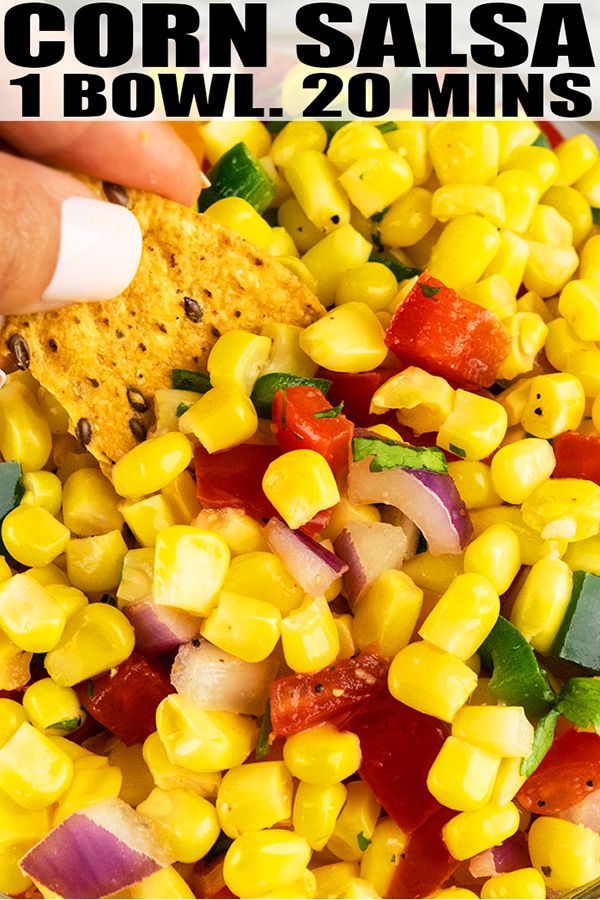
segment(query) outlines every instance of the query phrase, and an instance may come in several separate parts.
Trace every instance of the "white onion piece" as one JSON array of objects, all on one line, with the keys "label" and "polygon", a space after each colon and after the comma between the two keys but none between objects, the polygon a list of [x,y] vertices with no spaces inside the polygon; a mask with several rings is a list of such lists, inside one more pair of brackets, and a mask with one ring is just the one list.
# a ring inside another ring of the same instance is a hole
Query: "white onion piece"
[{"label": "white onion piece", "polygon": [[279,556],[284,566],[305,592],[313,597],[323,596],[330,586],[347,571],[348,566],[332,552],[304,533],[292,530],[279,519],[271,518],[264,530],[265,538],[271,550]]},{"label": "white onion piece", "polygon": [[125,889],[174,862],[174,856],[154,823],[139,814],[121,799],[113,798],[98,803],[72,814],[53,829],[22,858],[20,865],[24,872],[48,890],[66,898],[97,898]]},{"label": "white onion piece", "polygon": [[270,686],[278,667],[277,660],[269,659],[255,663],[245,662],[221,650],[202,638],[199,646],[189,643],[181,646],[174,661],[171,671],[171,681],[177,692],[192,699],[204,709],[228,711],[258,716],[263,714],[269,694]]},{"label": "white onion piece", "polygon": [[486,878],[531,866],[528,848],[527,839],[523,832],[519,831],[502,843],[478,854],[471,859],[469,865],[469,872],[473,878]]},{"label": "white onion piece", "polygon": [[427,541],[431,555],[454,554],[461,553],[472,535],[472,524],[465,506],[450,475],[417,469],[404,469],[399,467],[378,472],[370,472],[371,457],[350,464],[348,476],[348,497],[351,503],[362,504],[382,503],[399,508],[423,533]]},{"label": "white onion piece", "polygon": [[177,648],[182,644],[192,640],[199,632],[199,619],[183,611],[159,606],[148,599],[142,602],[126,606],[123,611],[130,621],[134,628],[136,649],[145,656],[153,657]]},{"label": "white onion piece", "polygon": [[360,593],[385,570],[401,568],[407,544],[405,533],[402,529],[389,524],[358,521],[351,521],[340,533],[333,543],[337,554],[349,567],[343,578],[343,593],[353,607]]},{"label": "white onion piece", "polygon": [[414,522],[398,509],[396,507],[383,505],[381,509],[381,521],[402,528],[405,534],[407,543],[404,558],[405,561],[413,558],[416,554],[419,543],[420,531]]},{"label": "white onion piece", "polygon": [[556,814],[557,817],[586,827],[600,834],[600,790],[596,790],[589,794],[577,804],[563,811]]}]

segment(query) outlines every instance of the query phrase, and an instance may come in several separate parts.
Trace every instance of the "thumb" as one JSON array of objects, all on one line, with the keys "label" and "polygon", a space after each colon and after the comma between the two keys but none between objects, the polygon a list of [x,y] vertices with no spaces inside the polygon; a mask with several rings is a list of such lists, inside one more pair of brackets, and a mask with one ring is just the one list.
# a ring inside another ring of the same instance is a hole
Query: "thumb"
[{"label": "thumb", "polygon": [[126,208],[100,200],[75,178],[30,161],[0,152],[0,314],[12,314],[46,310],[70,303],[111,299],[121,293],[134,277],[141,255],[142,240],[140,227],[134,215]]}]

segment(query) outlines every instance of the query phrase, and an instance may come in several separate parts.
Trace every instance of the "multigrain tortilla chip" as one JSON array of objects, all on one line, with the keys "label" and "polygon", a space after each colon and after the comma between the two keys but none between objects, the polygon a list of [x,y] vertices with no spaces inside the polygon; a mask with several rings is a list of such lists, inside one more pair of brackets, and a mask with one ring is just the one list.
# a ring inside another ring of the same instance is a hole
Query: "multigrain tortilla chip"
[{"label": "multigrain tortilla chip", "polygon": [[144,235],[142,259],[136,277],[124,293],[110,302],[79,304],[47,313],[8,317],[0,339],[1,347],[22,346],[13,336],[20,335],[27,341],[32,375],[62,403],[69,416],[71,429],[106,469],[143,438],[153,421],[152,400],[155,390],[170,386],[172,368],[205,370],[209,350],[222,332],[235,328],[257,332],[265,322],[276,321],[305,326],[324,313],[314,294],[282,265],[264,255],[244,239],[205,216],[149,193],[129,190],[127,204],[139,220]]}]

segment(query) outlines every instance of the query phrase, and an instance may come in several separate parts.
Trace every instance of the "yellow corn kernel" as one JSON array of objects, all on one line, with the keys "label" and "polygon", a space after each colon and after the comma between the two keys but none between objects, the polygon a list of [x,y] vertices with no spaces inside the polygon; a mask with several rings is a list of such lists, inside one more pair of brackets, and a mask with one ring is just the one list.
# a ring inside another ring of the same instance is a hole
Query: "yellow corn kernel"
[{"label": "yellow corn kernel", "polygon": [[196,484],[189,471],[186,470],[179,475],[163,488],[161,493],[172,513],[176,524],[189,524],[200,511],[200,507],[196,495]]},{"label": "yellow corn kernel", "polygon": [[577,541],[597,535],[600,528],[600,487],[593,482],[582,479],[563,478],[548,480],[538,487],[524,502],[522,506],[523,522],[541,533],[542,538],[561,538],[568,541]]},{"label": "yellow corn kernel", "polygon": [[546,302],[534,292],[528,291],[517,299],[517,311],[522,312],[535,313],[548,325],[552,319],[552,314]]},{"label": "yellow corn kernel", "polygon": [[201,708],[192,700],[184,696],[173,694],[165,698],[158,706],[156,716],[157,730],[170,762],[199,773],[211,773],[241,765],[256,745],[257,727],[251,719],[235,713],[222,711],[208,711]]},{"label": "yellow corn kernel", "polygon": [[23,707],[31,723],[41,731],[53,734],[64,735],[76,730],[85,719],[85,713],[81,708],[76,692],[72,688],[60,686],[50,678],[43,678],[29,686],[23,696]]},{"label": "yellow corn kernel", "polygon": [[516,149],[503,167],[503,170],[523,170],[533,175],[538,183],[540,196],[558,181],[560,168],[558,158],[552,150],[542,147],[532,145]]},{"label": "yellow corn kernel", "polygon": [[26,505],[17,507],[9,512],[2,521],[2,540],[8,552],[19,562],[28,566],[44,566],[50,563],[64,551],[70,539],[70,531],[42,506]]},{"label": "yellow corn kernel", "polygon": [[320,152],[313,150],[304,150],[295,154],[285,168],[285,177],[297,200],[307,217],[322,233],[327,234],[342,225],[348,225],[350,218],[350,206],[348,198],[338,182],[336,172],[329,159]]},{"label": "yellow corn kernel", "polygon": [[291,775],[282,761],[266,761],[239,766],[226,772],[220,785],[216,801],[216,807],[221,827],[229,837],[236,838],[245,832],[270,828],[278,823],[289,819],[292,813],[292,803],[293,787]]},{"label": "yellow corn kernel", "polygon": [[133,499],[159,491],[188,467],[192,457],[192,448],[190,442],[184,435],[173,432],[143,441],[117,461],[112,470],[112,479],[116,492],[122,497]]},{"label": "yellow corn kernel", "polygon": [[483,900],[493,900],[517,897],[527,900],[546,900],[546,884],[541,874],[535,868],[524,868],[494,876],[488,879],[482,886],[480,895]]},{"label": "yellow corn kernel", "polygon": [[248,396],[251,392],[254,384],[267,362],[271,347],[269,337],[235,329],[220,336],[211,350],[207,364],[208,371],[213,387],[233,387],[241,389]]},{"label": "yellow corn kernel", "polygon": [[520,288],[529,259],[530,249],[528,242],[519,235],[506,228],[499,231],[499,241],[497,251],[481,277],[486,278],[498,274],[504,276],[515,296]]},{"label": "yellow corn kernel", "polygon": [[499,496],[506,502],[519,505],[540,485],[549,478],[555,467],[556,461],[552,446],[547,440],[529,438],[514,442],[499,449],[494,456],[491,463],[491,476],[494,487]]},{"label": "yellow corn kernel", "polygon": [[564,318],[556,318],[549,323],[547,336],[544,349],[547,357],[552,366],[562,371],[568,365],[570,356],[576,351],[590,351],[595,349],[593,342],[579,339],[572,328]]},{"label": "yellow corn kernel", "polygon": [[154,434],[159,436],[169,432],[177,432],[179,420],[177,413],[183,403],[187,409],[200,398],[201,394],[192,391],[171,389],[158,389],[154,395],[154,405],[155,423]]},{"label": "yellow corn kernel", "polygon": [[117,767],[108,765],[104,757],[89,756],[78,760],[73,760],[74,770],[74,776],[67,790],[62,795],[56,807],[53,817],[54,828],[70,815],[75,812],[103,800],[118,797],[121,789],[122,779],[121,770]]},{"label": "yellow corn kernel", "polygon": [[577,336],[584,341],[600,341],[600,285],[590,279],[571,280],[562,290],[559,301],[559,312],[569,324]]},{"label": "yellow corn kernel", "polygon": [[169,866],[158,871],[139,882],[129,888],[130,895],[133,900],[154,900],[157,896],[166,900],[192,900],[196,896],[181,875],[173,867]]},{"label": "yellow corn kernel", "polygon": [[437,891],[436,893],[430,895],[431,898],[435,898],[435,900],[478,900],[478,895],[468,889],[455,886],[451,886],[451,887]]},{"label": "yellow corn kernel", "polygon": [[218,200],[207,208],[204,214],[220,224],[230,229],[262,250],[268,250],[272,240],[272,229],[262,216],[243,198],[231,196]]},{"label": "yellow corn kernel", "polygon": [[505,226],[506,214],[503,194],[496,188],[481,184],[462,184],[445,184],[433,194],[431,211],[433,216],[440,221],[445,222],[462,215],[471,214],[478,214],[489,220],[492,224],[499,228]]},{"label": "yellow corn kernel", "polygon": [[370,882],[378,893],[383,897],[388,895],[394,872],[406,847],[407,835],[389,818],[379,819],[372,836],[371,841],[360,860],[360,876]]},{"label": "yellow corn kernel", "polygon": [[573,375],[558,373],[535,377],[531,384],[529,400],[521,420],[524,429],[536,437],[547,439],[554,437],[564,431],[576,430],[580,424],[584,414],[585,404],[585,394],[580,381]]},{"label": "yellow corn kernel", "polygon": [[493,187],[500,193],[504,200],[505,216],[505,226],[512,231],[522,234],[528,229],[540,196],[538,179],[529,172],[517,169],[501,172],[493,183]]},{"label": "yellow corn kernel", "polygon": [[474,537],[478,536],[488,527],[499,522],[507,523],[519,538],[521,557],[523,565],[532,565],[540,559],[550,556],[554,558],[562,557],[567,547],[567,541],[560,539],[543,539],[538,532],[526,525],[523,520],[521,510],[514,507],[504,506],[498,506],[472,511],[470,515],[474,530]]},{"label": "yellow corn kernel", "polygon": [[168,790],[154,788],[146,799],[137,805],[137,811],[152,821],[168,844],[177,860],[186,863],[195,862],[204,856],[213,845],[219,834],[219,822],[215,808],[209,801],[190,791],[179,788]]},{"label": "yellow corn kernel", "polygon": [[[572,570],[566,562],[558,559],[543,559],[534,564],[515,600],[510,618],[529,643],[540,653],[549,653],[569,605],[572,589]],[[575,549],[579,546],[579,542],[573,545]]]},{"label": "yellow corn kernel", "polygon": [[254,406],[247,395],[234,385],[222,385],[208,391],[188,410],[179,418],[179,428],[184,433],[192,433],[210,453],[230,448],[245,442],[256,432],[258,425],[258,417]]},{"label": "yellow corn kernel", "polygon": [[499,162],[499,141],[498,132],[494,124],[483,122],[458,122],[449,121],[435,123],[429,133],[429,150],[435,170],[441,184],[487,184],[497,175]]},{"label": "yellow corn kernel", "polygon": [[120,531],[115,530],[103,535],[70,540],[65,550],[68,576],[72,585],[87,593],[103,593],[115,590],[119,582],[124,558],[127,552],[127,547]]},{"label": "yellow corn kernel", "polygon": [[385,413],[390,409],[396,409],[399,423],[414,428],[416,433],[438,431],[452,411],[454,404],[455,392],[445,379],[432,375],[420,368],[411,366],[387,380],[374,393],[371,403],[370,412],[377,414]]},{"label": "yellow corn kernel", "polygon": [[53,435],[63,435],[68,432],[69,422],[69,418],[67,412],[50,391],[39,385],[35,394],[44,418],[47,420],[50,430]]},{"label": "yellow corn kernel", "polygon": [[349,659],[354,656],[357,651],[357,647],[353,635],[353,617],[350,613],[338,614],[333,614],[334,621],[338,634],[339,644],[340,648],[337,655],[337,660],[342,660]]},{"label": "yellow corn kernel", "polygon": [[388,687],[393,696],[401,702],[426,714],[451,722],[459,710],[466,702],[475,689],[477,682],[477,676],[465,663],[443,650],[425,641],[420,641],[408,645],[399,652],[392,662],[388,676]]},{"label": "yellow corn kernel", "polygon": [[24,472],[39,471],[46,464],[52,448],[52,435],[34,394],[22,383],[10,379],[3,387],[0,399],[0,452],[4,460],[15,460],[20,462]]},{"label": "yellow corn kernel", "polygon": [[410,247],[422,240],[434,226],[436,221],[432,212],[432,195],[430,191],[420,187],[413,187],[405,194],[396,200],[385,212],[379,226],[379,232],[382,243],[387,246],[396,247]]},{"label": "yellow corn kernel", "polygon": [[555,152],[559,162],[560,170],[557,185],[571,185],[585,175],[594,165],[598,157],[598,152],[595,144],[587,134],[579,134],[563,141],[556,147]]},{"label": "yellow corn kernel", "polygon": [[510,285],[503,275],[496,274],[482,280],[473,285],[465,286],[461,289],[461,296],[492,312],[500,319],[506,319],[517,312],[517,301]]},{"label": "yellow corn kernel", "polygon": [[492,802],[502,806],[513,800],[516,795],[526,780],[526,776],[521,775],[520,771],[522,759],[518,757],[506,758],[501,761],[492,796]]},{"label": "yellow corn kernel", "polygon": [[317,886],[317,896],[321,898],[341,898],[353,878],[357,878],[359,874],[359,867],[358,862],[339,862],[321,866],[311,869],[316,878]]},{"label": "yellow corn kernel", "polygon": [[15,575],[0,585],[0,626],[10,640],[20,649],[29,653],[41,653],[51,650],[57,645],[65,626],[66,617],[63,609],[38,582],[26,573]]},{"label": "yellow corn kernel", "polygon": [[532,865],[543,874],[547,887],[554,892],[562,893],[574,890],[580,886],[596,880],[600,877],[600,835],[585,826],[575,824],[555,817],[541,816],[534,821],[530,829],[528,837],[529,850]]},{"label": "yellow corn kernel", "polygon": [[271,144],[271,137],[265,125],[259,121],[239,120],[225,120],[219,119],[203,123],[200,130],[204,151],[209,162],[213,165],[226,152],[240,142],[244,142],[252,154],[257,157],[265,156],[269,151]]},{"label": "yellow corn kernel", "polygon": [[415,185],[422,185],[432,174],[432,165],[428,152],[428,136],[429,128],[426,123],[413,121],[399,121],[395,123],[396,129],[384,135],[387,146],[404,156],[412,171]]},{"label": "yellow corn kernel", "polygon": [[137,501],[127,501],[119,505],[119,509],[126,523],[139,543],[144,547],[155,547],[157,535],[163,530],[176,524],[175,519],[170,508],[162,494],[157,494]]},{"label": "yellow corn kernel", "polygon": [[493,804],[488,804],[480,809],[463,812],[450,820],[442,829],[442,836],[452,856],[458,860],[467,859],[504,841],[518,830],[520,822],[519,812],[512,802],[503,807]]},{"label": "yellow corn kernel", "polygon": [[388,145],[383,135],[373,124],[361,122],[352,122],[345,125],[334,134],[330,142],[327,152],[327,157],[340,174],[355,161],[376,152],[388,149]]},{"label": "yellow corn kernel", "polygon": [[353,732],[341,731],[332,726],[325,724],[305,730],[286,739],[283,750],[283,757],[287,767],[294,777],[313,785],[334,785],[353,775],[359,768],[361,760],[360,741]]},{"label": "yellow corn kernel", "polygon": [[357,900],[357,898],[377,898],[380,896],[375,890],[371,883],[361,878],[356,878],[349,881],[347,889],[343,896],[347,900]]},{"label": "yellow corn kernel", "polygon": [[273,323],[269,322],[261,328],[261,333],[271,340],[270,356],[263,370],[263,374],[274,372],[283,372],[307,377],[311,377],[315,374],[317,367],[314,363],[300,347],[299,339],[303,329],[298,326],[281,323]]},{"label": "yellow corn kernel", "polygon": [[398,288],[396,279],[392,272],[383,264],[375,262],[367,262],[350,269],[343,275],[337,287],[335,301],[338,306],[352,302],[362,302],[375,312],[385,310],[397,292]]},{"label": "yellow corn kernel", "polygon": [[600,235],[594,233],[585,243],[581,251],[579,277],[583,279],[591,279],[597,282],[600,278]]},{"label": "yellow corn kernel", "polygon": [[465,551],[464,562],[464,573],[476,573],[487,578],[494,588],[498,595],[503,594],[511,585],[521,566],[521,557],[519,540],[514,532],[509,526],[501,523],[489,527],[470,543]]},{"label": "yellow corn kernel", "polygon": [[217,606],[210,613],[201,626],[201,635],[224,651],[248,662],[258,662],[267,658],[276,646],[280,635],[281,613],[276,606],[263,600],[227,591],[221,591]]},{"label": "yellow corn kernel", "polygon": [[[580,382],[586,396],[590,402],[600,393],[600,352],[596,349],[589,350],[575,350],[568,354],[567,361],[564,367],[565,372],[577,378]],[[578,430],[586,427],[583,421]],[[586,418],[590,408],[586,404]]]},{"label": "yellow corn kernel", "polygon": [[63,484],[72,473],[82,468],[98,468],[98,463],[89,451],[80,451],[67,452],[62,463],[56,470],[56,475]]},{"label": "yellow corn kernel", "polygon": [[303,209],[295,198],[290,198],[282,203],[278,210],[278,220],[281,226],[285,228],[292,238],[297,248],[301,253],[305,253],[323,237],[321,230],[314,225],[306,215]]},{"label": "yellow corn kernel", "polygon": [[120,582],[116,592],[117,599],[121,601],[123,606],[145,599],[152,591],[154,559],[154,548],[139,548],[127,552],[123,561],[122,573]]},{"label": "yellow corn kernel", "polygon": [[257,551],[263,551],[267,546],[259,523],[241,510],[233,508],[213,509],[201,509],[192,523],[195,527],[218,534],[225,540],[233,557]]},{"label": "yellow corn kernel", "polygon": [[459,711],[452,724],[452,735],[499,757],[519,758],[530,755],[533,739],[533,728],[525,716],[523,708],[519,706],[484,706],[468,705]]},{"label": "yellow corn kernel", "polygon": [[401,196],[406,194],[413,185],[413,176],[408,164],[401,155],[387,149],[362,156],[353,162],[339,177],[339,182],[349,196],[350,200],[363,216],[370,217],[388,207]]},{"label": "yellow corn kernel", "polygon": [[344,784],[338,783],[330,785],[318,785],[300,781],[295,795],[293,810],[293,823],[294,831],[306,839],[313,850],[323,850],[333,833],[337,819],[347,799],[347,790]]},{"label": "yellow corn kernel", "polygon": [[0,630],[0,690],[14,690],[22,687],[28,683],[30,676],[30,665],[33,653],[24,651],[13,642]]},{"label": "yellow corn kernel", "polygon": [[484,218],[471,214],[467,214],[451,220],[447,225],[432,250],[428,267],[430,274],[439,279],[449,287],[459,290],[466,284],[477,282],[492,263],[500,249],[500,237],[496,228]]},{"label": "yellow corn kernel", "polygon": [[[230,560],[230,550],[220,535],[189,526],[177,525],[166,529],[158,535],[156,544],[153,585],[154,601],[160,605],[176,607],[200,616],[208,615],[215,605],[226,575]],[[200,570],[202,574],[201,582],[196,575]]]},{"label": "yellow corn kernel", "polygon": [[295,256],[282,256],[277,259],[278,263],[283,266],[302,282],[312,293],[316,294],[317,288],[317,283],[315,278],[301,259]]},{"label": "yellow corn kernel", "polygon": [[591,207],[596,207],[600,206],[600,162],[596,161],[590,169],[580,178],[575,182],[574,187],[580,192]]},{"label": "yellow corn kernel", "polygon": [[175,788],[182,788],[208,798],[216,798],[222,780],[219,772],[203,773],[192,771],[188,768],[170,762],[158,732],[153,732],[146,740],[143,745],[143,758],[157,787],[167,790]]},{"label": "yellow corn kernel", "polygon": [[380,806],[369,786],[364,781],[354,781],[347,784],[347,800],[338,818],[332,835],[327,844],[327,849],[341,860],[348,862],[359,861],[364,851],[365,843],[371,840],[375,829],[380,812]]},{"label": "yellow corn kernel", "polygon": [[18,729],[22,723],[28,721],[28,715],[22,704],[8,698],[0,698],[0,747],[4,745],[13,735]]},{"label": "yellow corn kernel", "polygon": [[506,434],[507,426],[507,415],[505,410],[497,401],[459,389],[455,393],[455,400],[453,410],[441,426],[436,441],[437,445],[469,460],[481,460],[497,449]]},{"label": "yellow corn kernel", "polygon": [[73,777],[73,764],[68,756],[51,742],[49,738],[28,723],[21,724],[17,731],[0,749],[0,788],[13,800],[27,810],[41,810],[56,801],[68,787]]},{"label": "yellow corn kernel", "polygon": [[520,425],[521,419],[527,404],[529,397],[531,384],[534,378],[521,378],[500,394],[496,396],[496,400],[506,409],[509,429]]},{"label": "yellow corn kernel", "polygon": [[527,240],[559,246],[570,246],[573,242],[573,230],[570,224],[554,207],[540,203],[535,210],[529,227],[525,236]]},{"label": "yellow corn kernel", "polygon": [[258,550],[241,554],[233,559],[223,585],[224,590],[262,600],[265,596],[285,616],[300,606],[304,599],[304,592],[288,572],[279,557],[272,553]]},{"label": "yellow corn kernel", "polygon": [[409,576],[415,583],[421,589],[438,595],[444,593],[456,577],[463,572],[463,556],[458,554],[446,554],[438,556],[432,556],[428,550],[415,555],[412,559],[403,562],[402,571]]},{"label": "yellow corn kernel", "polygon": [[291,121],[286,124],[273,141],[270,151],[270,155],[275,165],[280,169],[284,169],[296,153],[303,150],[314,150],[322,153],[327,145],[328,136],[326,130],[320,122],[314,121]]},{"label": "yellow corn kernel", "polygon": [[[348,269],[362,264],[368,261],[372,248],[371,243],[349,224],[342,224],[332,233],[323,238],[304,254],[302,261],[316,281],[316,293],[323,305],[328,306],[334,303],[339,282]],[[301,348],[313,358],[301,339],[307,332],[303,332],[300,341]]]},{"label": "yellow corn kernel", "polygon": [[276,900],[284,900],[284,898],[290,898],[290,900],[313,900],[317,895],[316,879],[312,871],[306,869],[303,874],[300,880],[279,888],[276,891],[264,894],[264,898],[276,898]]},{"label": "yellow corn kernel", "polygon": [[66,527],[76,535],[86,537],[105,533],[122,528],[123,518],[118,508],[119,499],[112,485],[98,469],[84,468],[75,471],[66,480],[63,490],[63,519]]},{"label": "yellow corn kernel", "polygon": [[480,461],[459,460],[448,464],[448,470],[467,509],[480,509],[495,505],[501,501],[492,482],[490,466]]},{"label": "yellow corn kernel", "polygon": [[57,646],[46,655],[45,663],[48,674],[58,685],[69,687],[87,679],[92,678],[117,666],[130,656],[134,645],[134,631],[128,620],[122,612],[108,604],[92,603],[80,610],[71,617],[67,623],[60,641]]},{"label": "yellow corn kernel", "polygon": [[500,159],[500,164],[503,165],[507,162],[515,150],[521,147],[530,145],[539,137],[541,133],[537,124],[532,120],[523,118],[514,121],[506,120],[499,120],[495,122],[499,137]]},{"label": "yellow corn kernel", "polygon": [[56,475],[50,472],[42,471],[25,473],[22,479],[25,492],[21,501],[21,505],[29,505],[45,508],[53,517],[59,513],[62,503],[62,484]]},{"label": "yellow corn kernel", "polygon": [[341,498],[339,502],[333,509],[328,523],[322,534],[323,539],[335,540],[341,531],[346,527],[349,522],[354,521],[381,522],[381,518],[380,514],[376,506],[367,504],[361,505],[352,504],[345,498]]},{"label": "yellow corn kernel", "polygon": [[511,350],[498,369],[496,378],[510,380],[517,376],[531,371],[537,355],[543,347],[548,333],[548,327],[537,313],[531,312],[520,312],[504,320],[503,324],[511,338]]},{"label": "yellow corn kernel", "polygon": [[141,744],[136,744],[128,747],[119,740],[112,739],[108,755],[108,762],[111,768],[117,769],[121,774],[121,784],[118,795],[122,800],[130,805],[135,806],[148,796],[150,792],[155,785],[150,771],[145,762]]},{"label": "yellow corn kernel", "polygon": [[[442,596],[419,629],[419,635],[427,642],[462,660],[467,660],[474,654],[494,626],[500,612],[500,603],[497,591],[489,579],[471,570],[467,573],[458,576]],[[510,546],[506,543],[507,567],[514,571],[514,559],[518,557],[518,546]],[[481,557],[485,549],[479,546],[472,556],[481,568],[487,568],[489,572],[493,566],[482,564]],[[493,544],[493,535],[489,536],[484,533],[486,548]],[[506,534],[502,534],[502,539],[506,541]],[[467,563],[467,557],[465,553],[465,568]]]},{"label": "yellow corn kernel", "polygon": [[21,858],[31,847],[45,836],[49,829],[49,818],[47,810],[30,811],[17,804],[4,793],[0,798],[0,819],[2,823],[2,831],[0,835],[0,890],[11,896],[16,896],[31,887],[31,879],[22,874],[18,863]]},{"label": "yellow corn kernel", "polygon": [[570,223],[573,230],[573,245],[577,248],[589,235],[593,226],[592,212],[589,204],[580,192],[571,187],[559,186],[554,186],[545,193],[542,199],[545,204],[552,206]]},{"label": "yellow corn kernel", "polygon": [[261,831],[249,831],[236,838],[225,855],[223,874],[226,886],[238,897],[245,898],[264,896],[269,893],[280,896],[279,891],[296,882],[303,880],[312,852],[306,840],[302,837],[291,832],[278,829],[266,829]]},{"label": "yellow corn kernel", "polygon": [[575,542],[569,544],[564,555],[564,560],[573,571],[581,570],[590,572],[600,576],[600,537],[596,535],[584,540]]},{"label": "yellow corn kernel", "polygon": [[304,673],[318,670],[334,662],[338,655],[340,647],[337,629],[329,607],[325,599],[307,597],[300,607],[289,613],[281,622],[281,632],[283,651],[287,665],[296,672]]},{"label": "yellow corn kernel", "polygon": [[427,779],[427,786],[431,794],[441,803],[451,809],[462,811],[479,809],[485,806],[490,800],[501,759],[499,755],[488,752],[454,736],[449,736],[445,741],[429,771]]},{"label": "yellow corn kernel", "polygon": [[523,278],[524,283],[527,289],[535,292],[543,298],[549,297],[561,291],[578,267],[579,259],[577,254],[573,247],[567,246],[559,246],[533,241],[529,241],[529,257]]},{"label": "yellow corn kernel", "polygon": [[423,602],[423,592],[406,573],[396,570],[388,570],[379,575],[368,587],[362,595],[353,620],[353,635],[358,647],[362,649],[376,643],[382,656],[390,659],[410,642]]},{"label": "yellow corn kernel", "polygon": [[262,486],[266,496],[284,519],[290,528],[295,529],[307,523],[320,511],[334,506],[340,499],[339,491],[332,472],[324,457],[312,450],[295,450],[283,454],[270,463],[263,478]]}]

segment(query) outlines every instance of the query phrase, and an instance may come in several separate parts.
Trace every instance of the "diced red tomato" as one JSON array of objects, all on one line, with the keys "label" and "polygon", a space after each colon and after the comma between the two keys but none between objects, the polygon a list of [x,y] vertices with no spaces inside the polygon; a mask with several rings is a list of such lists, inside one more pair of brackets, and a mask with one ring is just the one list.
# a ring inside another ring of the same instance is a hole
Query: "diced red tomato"
[{"label": "diced red tomato", "polygon": [[556,127],[553,123],[546,121],[537,121],[536,123],[548,139],[552,148],[554,148],[563,142],[564,138],[560,131]]},{"label": "diced red tomato", "polygon": [[277,736],[288,736],[324,722],[339,719],[382,691],[386,687],[388,663],[375,653],[365,652],[355,657],[341,661],[317,672],[286,676],[276,679],[271,686],[270,698],[272,733]]},{"label": "diced red tomato", "polygon": [[560,434],[555,438],[553,446],[556,458],[556,467],[553,474],[554,478],[576,478],[590,480],[600,485],[600,435],[584,435],[571,431]]},{"label": "diced red tomato", "polygon": [[114,674],[107,673],[86,681],[76,687],[81,704],[93,718],[111,731],[128,746],[144,741],[156,728],[155,715],[158,704],[168,695],[174,692],[167,673],[158,662],[148,660],[135,652],[119,666]]},{"label": "diced red tomato", "polygon": [[369,412],[371,401],[374,393],[382,384],[394,375],[394,370],[387,368],[379,368],[372,371],[363,373],[340,373],[323,369],[319,369],[316,377],[329,379],[332,383],[327,395],[327,400],[336,407],[340,402],[344,401],[344,415],[358,427],[367,427],[384,421],[383,416],[371,415]]},{"label": "diced red tomato", "polygon": [[343,413],[330,417],[320,417],[319,414],[334,409],[320,390],[312,387],[297,386],[277,391],[272,404],[272,421],[279,445],[284,452],[300,449],[311,449],[321,454],[328,462],[333,472],[337,475],[347,469],[350,443],[354,426]]},{"label": "diced red tomato", "polygon": [[311,520],[304,525],[298,529],[311,537],[318,537],[328,524],[331,517],[333,507],[331,508],[319,511]]},{"label": "diced red tomato", "polygon": [[450,818],[456,815],[455,811],[441,807],[411,834],[393,877],[387,897],[425,898],[439,890],[458,867],[458,863],[450,854],[442,838],[442,828]]},{"label": "diced red tomato", "polygon": [[[439,802],[430,794],[426,783],[429,770],[448,734],[448,728],[437,720],[403,705],[386,691],[356,711],[343,726],[360,736],[362,759],[360,775],[370,786],[381,805],[403,830],[410,833],[441,808]],[[413,896],[411,893],[397,896]]]},{"label": "diced red tomato", "polygon": [[468,387],[475,385],[486,387],[494,383],[499,365],[509,353],[510,340],[506,330],[492,313],[474,303],[463,299],[454,291],[427,273],[423,273],[403,302],[396,310],[386,334],[386,344],[403,362],[418,366],[459,386]]},{"label": "diced red tomato", "polygon": [[263,492],[262,481],[268,465],[282,453],[277,446],[244,444],[222,452],[210,454],[200,445],[196,446],[195,455],[197,496],[203,506],[211,508],[233,507],[244,509],[246,513],[258,519],[271,517],[278,514]]},{"label": "diced red tomato", "polygon": [[600,788],[600,736],[594,733],[580,732],[569,730],[555,740],[551,748],[534,773],[526,781],[517,795],[518,800],[526,810],[541,815],[553,815],[578,803],[588,794]]}]

